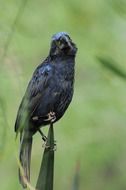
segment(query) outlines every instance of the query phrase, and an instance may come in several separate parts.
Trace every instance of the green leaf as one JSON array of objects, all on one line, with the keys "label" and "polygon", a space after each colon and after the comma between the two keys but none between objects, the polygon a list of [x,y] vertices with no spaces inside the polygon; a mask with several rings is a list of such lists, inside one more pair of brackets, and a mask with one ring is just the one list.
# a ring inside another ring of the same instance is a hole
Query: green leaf
[{"label": "green leaf", "polygon": [[40,170],[37,182],[36,189],[39,190],[53,190],[53,184],[54,168],[54,145],[55,147],[54,142],[54,136],[53,125],[51,125],[49,129],[48,136],[47,140],[46,145],[43,156]]},{"label": "green leaf", "polygon": [[98,61],[105,67],[110,70],[114,73],[120,77],[123,77],[121,78],[126,79],[126,72],[124,71],[122,70],[124,69],[119,68],[119,67],[115,61],[109,58],[99,57],[97,57]]}]

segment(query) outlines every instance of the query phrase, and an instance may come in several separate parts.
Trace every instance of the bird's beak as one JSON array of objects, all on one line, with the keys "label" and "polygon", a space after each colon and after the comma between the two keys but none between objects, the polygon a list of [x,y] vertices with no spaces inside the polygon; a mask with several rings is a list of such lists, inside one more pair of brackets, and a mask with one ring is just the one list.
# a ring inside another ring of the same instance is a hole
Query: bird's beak
[{"label": "bird's beak", "polygon": [[[70,39],[69,40],[67,36],[63,36],[64,41],[67,42],[67,46],[71,49],[73,49],[73,44]],[[56,44],[59,49],[63,49],[64,47],[64,43],[61,43],[61,41],[55,41]]]},{"label": "bird's beak", "polygon": [[65,35],[65,39],[68,45],[69,48],[70,46],[70,49],[73,49],[73,47],[71,43],[70,39],[68,39]]},{"label": "bird's beak", "polygon": [[68,38],[67,37],[66,35],[65,38],[65,39],[68,45],[68,46],[71,50],[76,52],[77,50],[77,48],[76,45],[72,42],[73,41]]}]

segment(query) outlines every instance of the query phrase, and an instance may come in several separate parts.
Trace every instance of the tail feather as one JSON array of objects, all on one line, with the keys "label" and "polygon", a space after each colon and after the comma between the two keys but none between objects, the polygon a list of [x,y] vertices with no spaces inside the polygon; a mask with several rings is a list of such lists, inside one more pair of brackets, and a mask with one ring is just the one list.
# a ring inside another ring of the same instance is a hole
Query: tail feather
[{"label": "tail feather", "polygon": [[[21,134],[20,143],[20,150],[19,157],[21,168],[19,168],[19,178],[20,182],[23,187],[23,188],[27,188],[26,179],[29,183],[30,181],[30,166],[31,158],[32,142],[32,136],[30,136],[27,132],[27,135],[25,131],[24,134]],[[22,167],[23,171],[21,169]]]}]

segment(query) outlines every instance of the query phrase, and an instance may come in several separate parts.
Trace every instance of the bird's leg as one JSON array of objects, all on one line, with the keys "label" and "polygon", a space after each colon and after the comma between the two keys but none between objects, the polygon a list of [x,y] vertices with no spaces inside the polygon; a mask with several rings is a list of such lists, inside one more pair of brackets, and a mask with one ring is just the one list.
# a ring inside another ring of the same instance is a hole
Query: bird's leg
[{"label": "bird's leg", "polygon": [[44,134],[39,128],[38,131],[39,132],[41,136],[43,141],[46,142],[47,140],[47,138]]},{"label": "bird's leg", "polygon": [[46,145],[47,141],[47,138],[41,130],[39,129],[38,131],[40,134],[42,138],[42,139],[44,142],[42,145],[43,148],[50,148],[48,147],[50,146]]},{"label": "bird's leg", "polygon": [[[44,140],[44,142],[42,146],[42,147],[46,149],[50,149],[52,151],[56,151],[57,147],[56,145],[56,141],[54,139],[54,144],[50,146],[49,144],[48,146],[48,140],[47,142],[48,139],[47,138],[40,129],[38,130],[41,135],[43,140]],[[53,125],[53,123],[50,123],[50,127],[54,126]]]}]

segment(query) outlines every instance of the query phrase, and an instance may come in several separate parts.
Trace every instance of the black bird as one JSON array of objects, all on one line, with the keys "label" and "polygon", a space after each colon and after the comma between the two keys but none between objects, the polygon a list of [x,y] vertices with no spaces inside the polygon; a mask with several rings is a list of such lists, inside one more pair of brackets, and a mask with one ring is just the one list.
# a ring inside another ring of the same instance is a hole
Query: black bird
[{"label": "black bird", "polygon": [[[43,126],[50,124],[52,124],[60,119],[64,114],[70,103],[72,99],[74,87],[74,74],[75,58],[77,50],[76,45],[72,41],[68,34],[64,32],[60,32],[52,36],[51,45],[50,51],[48,56],[35,70],[26,90],[26,92],[19,107],[15,124],[15,131],[17,135],[20,131],[20,149],[19,158],[23,171],[23,176],[19,168],[19,178],[20,182],[25,189],[27,187],[26,180],[30,182],[30,162],[31,158],[32,138],[37,131],[41,132],[40,129]],[[44,140],[45,138],[42,132],[43,138]]]}]

